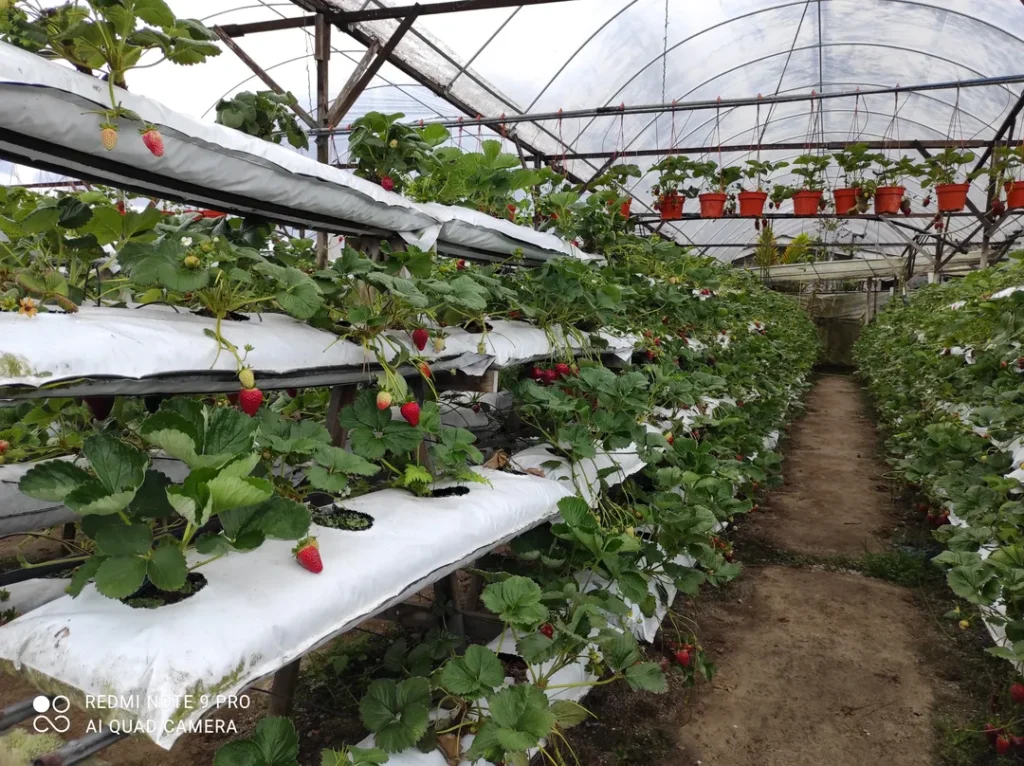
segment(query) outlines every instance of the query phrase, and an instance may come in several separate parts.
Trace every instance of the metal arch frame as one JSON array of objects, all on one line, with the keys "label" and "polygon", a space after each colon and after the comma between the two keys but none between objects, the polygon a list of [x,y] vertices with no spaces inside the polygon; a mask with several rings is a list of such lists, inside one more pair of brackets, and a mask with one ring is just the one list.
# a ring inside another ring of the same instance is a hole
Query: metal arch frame
[{"label": "metal arch frame", "polygon": [[[914,53],[941,61],[964,69],[984,78],[980,72],[950,59],[911,48],[878,43],[858,42],[849,43],[830,43],[825,47],[866,47],[890,49],[908,53]],[[729,68],[695,85],[681,96],[684,98],[700,88],[704,87],[718,79],[750,66],[784,55],[793,51],[778,51],[774,53],[767,54]],[[802,46],[792,50],[797,51],[813,50],[822,46],[815,45],[811,46]],[[597,118],[593,117],[589,123],[580,130],[576,142]],[[622,85],[615,95],[619,95],[622,91],[638,74]],[[1018,96],[1004,86],[993,86],[1004,88],[1015,100]],[[982,120],[967,112],[974,119],[984,124]],[[896,2],[902,2],[906,0],[892,0]],[[606,104],[614,100],[614,95]]]},{"label": "metal arch frame", "polygon": [[[796,49],[796,44],[799,38],[810,4],[811,0],[806,0],[795,33],[780,74],[773,95],[777,96],[779,94],[787,72],[792,56]],[[773,102],[769,108],[767,119],[759,137],[758,144],[762,143],[772,116],[776,110],[777,102]],[[819,31],[818,48],[820,56],[822,41],[820,34],[820,5],[818,6],[819,14],[818,18],[819,24]],[[824,129],[824,124],[822,121],[822,129]]]},{"label": "metal arch frame", "polygon": [[[607,155],[617,155],[630,156],[626,153],[631,150],[632,145],[649,130],[656,120],[652,120],[648,125],[641,129],[627,145],[624,150],[606,152]],[[953,104],[939,98],[923,93],[915,92],[911,94],[930,101],[934,101],[948,107],[953,108]],[[679,137],[681,144],[681,139],[691,136],[710,123],[710,118],[701,123],[685,134]],[[996,126],[991,122],[985,122],[980,118],[971,116],[971,119],[975,120],[985,127],[997,131]],[[830,81],[825,85],[857,85],[857,83]],[[847,112],[850,110],[828,109],[828,113],[842,113]],[[781,93],[788,93],[792,91],[798,91],[803,89],[802,86],[788,89]],[[769,144],[761,147],[766,150],[771,150],[774,143],[781,143],[773,141]],[[742,133],[735,133],[727,140],[731,141],[742,135]],[[915,124],[922,124],[904,117],[896,118],[903,121],[909,121]],[[740,107],[734,107],[728,110],[727,114],[731,114]],[[566,154],[567,159],[575,159],[571,153]],[[882,114],[877,112],[873,112],[866,110],[868,114]],[[836,133],[839,131],[826,131],[826,133]],[[876,86],[876,84],[866,83],[869,85]],[[780,120],[775,118],[774,123]],[[716,148],[710,145],[709,149]],[[595,156],[599,152],[594,152]],[[785,119],[789,119],[788,115]]]},{"label": "metal arch frame", "polygon": [[[645,71],[671,52],[704,34],[731,23],[760,14],[805,4],[808,0],[793,0],[793,1],[757,10],[723,21],[699,31],[676,43],[643,66],[620,86],[605,102],[605,106],[611,104],[622,91]],[[1024,40],[987,22],[957,11],[943,9],[913,0],[889,0],[890,2],[907,4],[958,15],[994,29],[1024,45]],[[845,45],[869,45],[908,52],[915,52],[935,58],[983,76],[980,72],[969,67],[941,56],[922,52],[915,49],[892,45],[860,42],[842,44]],[[792,48],[788,51],[789,55],[798,50],[822,49],[823,45],[820,40],[817,45]],[[737,70],[744,65],[723,71],[700,85],[709,83],[720,77]],[[784,50],[755,59],[755,63],[788,53],[788,52]],[[827,43],[827,47],[836,47],[841,43]],[[587,129],[589,124],[582,129],[581,133]],[[551,85],[550,81],[545,89]]]}]

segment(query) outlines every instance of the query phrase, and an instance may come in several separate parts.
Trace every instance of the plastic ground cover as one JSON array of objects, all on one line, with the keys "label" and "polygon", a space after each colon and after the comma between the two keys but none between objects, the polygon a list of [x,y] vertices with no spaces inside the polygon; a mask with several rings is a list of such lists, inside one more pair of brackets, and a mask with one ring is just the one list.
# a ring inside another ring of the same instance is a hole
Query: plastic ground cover
[{"label": "plastic ground cover", "polygon": [[[316,576],[296,565],[287,542],[269,541],[252,553],[228,555],[201,568],[209,584],[185,601],[155,609],[135,609],[102,596],[89,584],[78,598],[61,597],[0,628],[0,664],[29,676],[41,689],[67,695],[81,708],[88,694],[113,694],[130,698],[131,705],[109,713],[123,721],[137,722],[158,745],[169,749],[187,723],[198,719],[215,704],[215,695],[232,695],[369,617],[403,601],[417,591],[558,513],[557,500],[576,493],[572,483],[557,478],[574,474],[566,465],[544,478],[478,469],[492,484],[472,485],[468,495],[442,498],[416,498],[403,491],[388,489],[345,501],[344,507],[374,516],[370,530],[355,532],[314,527],[326,568]],[[598,468],[613,465],[619,457],[601,456],[574,471],[579,482],[595,476]],[[624,450],[623,476],[641,469],[642,462]],[[522,457],[523,461],[545,462],[539,451]],[[189,706],[182,698],[186,693],[196,695]]]},{"label": "plastic ground cover", "polygon": [[188,188],[187,197],[193,201],[215,207],[218,200],[229,198],[235,210],[265,213],[285,222],[326,224],[335,230],[353,233],[394,232],[425,249],[437,245],[442,252],[450,237],[453,255],[464,249],[505,257],[519,250],[540,261],[558,255],[586,255],[561,238],[470,211],[437,205],[431,210],[341,169],[317,162],[314,158],[230,128],[173,111],[152,99],[115,87],[118,102],[161,130],[166,148],[163,157],[154,157],[135,136],[137,123],[119,120],[121,139],[113,152],[107,152],[97,137],[95,120],[81,120],[82,113],[111,107],[107,83],[4,43],[0,43],[0,138],[0,149],[31,164],[57,164],[85,178],[100,175],[109,182],[157,191],[168,188]]}]

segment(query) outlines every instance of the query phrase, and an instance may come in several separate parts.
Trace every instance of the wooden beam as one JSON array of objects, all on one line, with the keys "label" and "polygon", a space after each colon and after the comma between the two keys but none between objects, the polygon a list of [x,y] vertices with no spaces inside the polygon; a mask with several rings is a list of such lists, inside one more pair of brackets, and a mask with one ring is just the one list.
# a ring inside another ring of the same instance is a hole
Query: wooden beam
[{"label": "wooden beam", "polygon": [[359,83],[374,60],[378,55],[381,48],[375,43],[365,51],[365,52],[334,101],[327,113],[326,124],[327,129],[333,129],[344,116],[347,111],[345,106],[346,102],[351,103],[352,95]]},{"label": "wooden beam", "polygon": [[[404,18],[383,47],[376,54],[372,55],[376,45],[371,45],[357,67],[349,81],[336,100],[327,116],[329,121],[333,115],[335,123],[346,114],[380,69],[394,51],[398,43],[411,28],[417,17],[413,14]],[[334,124],[329,124],[327,128],[332,128]]]},{"label": "wooden beam", "polygon": [[[279,95],[283,95],[287,93],[280,85],[231,39],[220,26],[214,26],[213,30],[225,45],[231,50],[272,90]],[[316,121],[301,107],[297,103],[288,105],[310,129],[315,129],[317,125]]]},{"label": "wooden beam", "polygon": [[225,24],[220,27],[229,37],[234,38],[245,36],[247,34],[309,27],[315,23],[315,15],[303,15],[303,16],[240,24]]}]

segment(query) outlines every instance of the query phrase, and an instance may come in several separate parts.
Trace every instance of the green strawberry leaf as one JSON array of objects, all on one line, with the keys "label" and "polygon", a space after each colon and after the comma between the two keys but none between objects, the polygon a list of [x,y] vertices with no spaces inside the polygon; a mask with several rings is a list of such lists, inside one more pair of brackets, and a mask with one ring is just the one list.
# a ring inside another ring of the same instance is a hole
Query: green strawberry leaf
[{"label": "green strawberry leaf", "polygon": [[513,576],[503,581],[488,585],[481,595],[486,607],[503,621],[518,629],[531,630],[548,618],[548,610],[541,602],[541,590],[539,585],[529,578],[521,576]]},{"label": "green strawberry leaf", "polygon": [[179,548],[172,544],[159,546],[152,552],[147,567],[147,574],[149,578],[156,587],[165,591],[175,591],[180,589],[185,585],[188,572],[185,556]]},{"label": "green strawberry leaf", "polygon": [[450,659],[443,668],[440,680],[441,685],[451,693],[471,700],[487,695],[504,682],[504,670],[503,666],[495,653],[483,646],[474,645],[467,648],[464,656]]},{"label": "green strawberry leaf", "polygon": [[112,493],[98,480],[93,479],[76,488],[65,496],[64,501],[66,506],[77,513],[84,515],[92,514],[103,515],[117,514],[127,508],[135,497],[135,490]]},{"label": "green strawberry leaf", "polygon": [[550,709],[554,716],[559,727],[566,729],[570,728],[583,722],[592,715],[588,710],[581,705],[573,701],[564,699],[553,700],[550,706]]},{"label": "green strawberry leaf", "polygon": [[309,509],[304,505],[275,494],[260,507],[261,513],[258,517],[258,523],[259,529],[266,537],[284,540],[299,540],[307,535],[311,523]]},{"label": "green strawberry leaf", "polygon": [[145,472],[149,465],[149,455],[112,436],[105,434],[98,434],[85,439],[83,446],[83,452],[100,482],[112,493],[139,489],[145,478]]},{"label": "green strawberry leaf", "polygon": [[392,680],[377,680],[372,683],[360,704],[360,711],[363,722],[375,736],[376,742],[385,752],[394,753],[411,748],[425,734],[428,727],[431,695],[430,682],[425,678],[410,678],[400,683]]},{"label": "green strawberry leaf", "polygon": [[107,524],[99,528],[94,539],[101,553],[110,556],[143,556],[150,550],[153,540],[152,530],[147,524],[125,524]]},{"label": "green strawberry leaf", "polygon": [[135,556],[114,556],[105,559],[95,572],[95,581],[97,589],[104,596],[114,599],[122,599],[129,596],[141,587],[145,578],[147,569],[147,559]]},{"label": "green strawberry leaf", "polygon": [[205,484],[209,490],[214,514],[218,514],[222,511],[243,506],[256,505],[269,499],[273,492],[273,487],[268,480],[251,477],[240,478],[222,473]]},{"label": "green strawberry leaf", "polygon": [[659,665],[652,662],[643,662],[629,667],[625,670],[625,678],[630,687],[634,690],[658,693],[663,693],[667,691],[667,680]]},{"label": "green strawberry leaf", "polygon": [[52,460],[40,464],[27,471],[18,483],[21,492],[36,499],[53,502],[63,502],[66,496],[73,490],[93,479],[89,473],[68,461],[60,460]]},{"label": "green strawberry leaf", "polygon": [[66,592],[74,598],[78,596],[86,584],[95,577],[97,571],[105,560],[104,557],[94,555],[77,568],[71,578],[71,580],[67,587]]}]

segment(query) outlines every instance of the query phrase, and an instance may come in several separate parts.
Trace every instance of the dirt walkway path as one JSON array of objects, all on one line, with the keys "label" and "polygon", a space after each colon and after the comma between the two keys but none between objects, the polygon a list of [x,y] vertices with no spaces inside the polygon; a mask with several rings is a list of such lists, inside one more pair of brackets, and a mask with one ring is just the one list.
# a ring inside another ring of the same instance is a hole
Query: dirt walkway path
[{"label": "dirt walkway path", "polygon": [[[670,761],[674,766],[808,766],[917,765],[931,761],[933,677],[919,643],[930,627],[914,606],[911,591],[855,573],[829,571],[822,567],[749,567],[726,599],[715,601],[699,619],[702,642],[714,654],[719,671],[711,692],[699,696],[691,723],[678,729],[678,745],[684,756]],[[858,385],[848,376],[824,375],[809,395],[806,416],[795,425],[785,447],[785,485],[767,498],[765,512],[745,523],[737,550],[742,561],[744,546],[778,550],[780,560],[797,553],[799,558],[837,561],[837,557],[861,558],[866,550],[883,548],[881,534],[894,523],[890,495],[882,477],[885,467],[876,457],[877,436]]]}]

